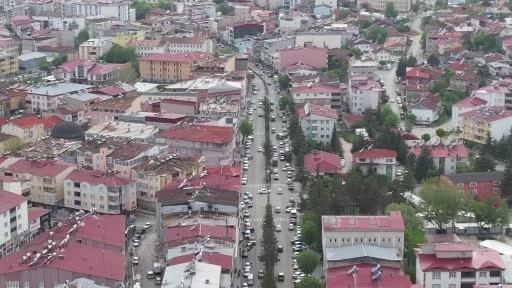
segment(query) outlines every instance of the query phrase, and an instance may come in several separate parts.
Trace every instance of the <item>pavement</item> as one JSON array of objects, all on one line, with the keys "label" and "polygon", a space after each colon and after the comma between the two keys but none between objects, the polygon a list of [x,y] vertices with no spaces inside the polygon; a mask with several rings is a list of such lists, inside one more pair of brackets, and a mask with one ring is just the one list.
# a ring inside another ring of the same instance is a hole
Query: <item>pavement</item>
[{"label": "pavement", "polygon": [[[250,250],[248,258],[241,258],[238,268],[242,268],[246,262],[252,262],[252,267],[251,271],[254,275],[254,287],[260,287],[261,280],[257,276],[259,270],[264,270],[263,264],[259,262],[258,257],[262,250],[261,242],[262,236],[262,227],[267,201],[267,195],[262,195],[258,194],[259,189],[266,187],[265,182],[265,161],[263,153],[256,152],[259,146],[263,147],[264,137],[264,117],[258,117],[258,113],[264,109],[258,107],[254,114],[248,117],[253,117],[254,139],[251,149],[251,153],[254,157],[250,164],[249,170],[244,173],[248,175],[248,184],[241,188],[242,193],[247,191],[253,193],[253,207],[249,208],[251,225],[255,228],[254,236],[257,242],[257,246]],[[289,231],[288,226],[291,216],[284,211],[287,204],[290,198],[298,199],[298,193],[294,192],[288,191],[286,184],[286,172],[281,170],[286,162],[280,161],[277,168],[279,171],[279,180],[272,179],[271,186],[270,201],[274,211],[277,206],[281,207],[282,212],[278,214],[274,212],[274,223],[282,227],[282,232],[276,232],[278,243],[284,245],[284,252],[279,254],[280,261],[276,262],[274,274],[277,280],[277,274],[281,272],[285,273],[285,282],[277,282],[277,287],[293,287],[292,274],[292,253],[289,240],[295,236],[295,231]],[[265,75],[262,74],[259,69],[251,65],[251,69],[261,75],[268,82],[272,82],[272,86],[268,86],[269,95],[268,96],[269,100],[274,102],[275,106],[273,114],[279,114],[278,103],[278,97],[275,91],[275,83]],[[257,101],[259,97],[265,97],[265,90],[263,81],[257,76],[254,81],[259,91],[247,99]],[[274,136],[282,131],[282,123],[280,118],[276,116],[276,122],[270,122],[270,128],[276,127],[277,134],[271,134],[271,140],[273,145],[278,146],[279,141]],[[246,281],[243,277],[243,272],[239,279],[239,287],[242,287],[242,283]],[[283,193],[282,196],[276,193],[280,187]]]},{"label": "pavement", "polygon": [[[132,247],[132,243],[130,240],[127,255],[127,260],[129,267],[129,273],[131,273],[132,279],[137,279],[141,281],[141,286],[145,288],[160,287],[160,286],[155,285],[154,279],[147,279],[146,274],[148,271],[152,271],[154,262],[157,262],[157,245],[158,239],[155,227],[154,226],[141,236],[141,242],[139,247]],[[134,224],[139,228],[144,226],[145,223],[149,222],[154,225],[155,216],[154,214],[142,213],[137,212],[135,216],[135,220]],[[133,248],[133,255],[139,257],[139,264],[134,266],[131,262],[131,257],[130,252]]]}]

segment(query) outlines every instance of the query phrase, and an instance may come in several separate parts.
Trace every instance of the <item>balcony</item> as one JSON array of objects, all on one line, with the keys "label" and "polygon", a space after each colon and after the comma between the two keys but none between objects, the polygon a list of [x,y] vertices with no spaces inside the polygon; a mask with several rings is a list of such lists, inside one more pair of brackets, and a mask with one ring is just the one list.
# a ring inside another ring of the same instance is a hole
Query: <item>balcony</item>
[{"label": "balcony", "polygon": [[461,272],[461,283],[475,283],[476,279],[476,273],[474,272]]},{"label": "balcony", "polygon": [[119,197],[108,197],[108,204],[111,205],[119,205]]},{"label": "balcony", "polygon": [[110,213],[111,212],[118,213],[120,209],[120,205],[108,205],[108,209]]}]

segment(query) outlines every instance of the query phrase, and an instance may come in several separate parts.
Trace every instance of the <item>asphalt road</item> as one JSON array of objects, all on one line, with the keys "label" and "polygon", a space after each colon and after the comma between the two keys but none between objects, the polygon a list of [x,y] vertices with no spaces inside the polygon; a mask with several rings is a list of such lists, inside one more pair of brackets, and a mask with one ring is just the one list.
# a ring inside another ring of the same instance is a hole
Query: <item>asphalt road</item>
[{"label": "asphalt road", "polygon": [[[131,268],[132,277],[140,279],[141,286],[145,288],[160,287],[155,284],[154,279],[147,279],[147,272],[153,270],[153,263],[157,261],[156,246],[158,239],[155,228],[154,226],[141,236],[141,242],[139,247],[132,247],[131,239],[130,238],[129,249],[133,248],[134,255],[139,257],[139,265],[133,265],[131,261],[130,249],[127,254],[127,260]],[[138,227],[143,227],[146,222],[154,224],[155,215],[151,215],[143,213],[136,213],[136,219],[134,224]]]},{"label": "asphalt road", "polygon": [[[263,264],[259,262],[258,257],[262,250],[261,242],[262,234],[262,227],[267,201],[267,195],[262,194],[258,194],[259,189],[266,188],[265,179],[265,161],[263,153],[257,151],[258,147],[263,147],[265,128],[264,117],[259,117],[258,113],[263,112],[263,108],[258,107],[253,115],[247,116],[253,118],[254,134],[255,138],[251,148],[251,152],[254,157],[249,166],[249,170],[244,172],[248,177],[248,184],[241,187],[242,193],[247,191],[253,193],[253,207],[249,209],[251,226],[255,228],[254,236],[256,237],[257,245],[249,251],[249,257],[241,260],[241,266],[242,270],[246,262],[252,262],[252,269],[251,271],[254,275],[254,287],[260,287],[260,280],[257,276],[259,270],[264,270]],[[285,162],[280,161],[277,169],[279,169],[279,180],[272,179],[271,185],[270,202],[272,204],[274,212],[274,223],[282,227],[282,232],[276,232],[277,241],[284,246],[284,252],[279,254],[280,261],[276,263],[275,275],[281,272],[285,273],[285,282],[277,282],[279,287],[293,287],[292,274],[292,253],[289,242],[295,235],[295,231],[289,231],[288,227],[290,215],[284,212],[287,203],[290,198],[298,199],[296,193],[288,191],[286,183],[286,172],[281,170],[284,166]],[[268,86],[269,93],[268,97],[270,101],[274,101],[274,115],[278,116],[279,111],[278,106],[278,98],[273,81],[264,75],[265,81],[272,82],[272,86]],[[265,97],[265,85],[259,77],[255,77],[255,81],[258,92],[248,99],[256,101],[257,107],[258,97]],[[280,118],[276,116],[276,122],[271,122],[270,128],[276,128],[276,134],[271,134],[272,145],[278,146],[279,143],[274,136],[282,130],[282,123]],[[240,287],[242,287],[242,283],[247,281],[241,274],[240,279]],[[282,213],[275,213],[275,207],[281,207]],[[279,195],[277,192],[281,187],[283,194]],[[258,69],[253,69],[261,75]]]}]

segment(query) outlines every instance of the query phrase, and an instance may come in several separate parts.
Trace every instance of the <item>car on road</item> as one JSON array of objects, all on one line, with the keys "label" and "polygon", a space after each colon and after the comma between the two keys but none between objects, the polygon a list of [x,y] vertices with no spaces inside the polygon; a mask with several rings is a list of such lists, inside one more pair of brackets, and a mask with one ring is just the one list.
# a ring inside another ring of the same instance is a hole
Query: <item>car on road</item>
[{"label": "car on road", "polygon": [[278,275],[277,280],[280,281],[284,281],[285,279],[285,274],[282,272],[278,273]]},{"label": "car on road", "polygon": [[245,177],[241,179],[241,185],[247,185],[248,179],[249,178],[245,178]]},{"label": "car on road", "polygon": [[139,247],[140,245],[140,240],[136,239],[133,241],[133,242],[132,246],[135,247]]},{"label": "car on road", "polygon": [[283,194],[283,191],[280,187],[277,192],[278,195],[279,193],[279,195]]},{"label": "car on road", "polygon": [[279,174],[274,174],[274,180],[279,180]]},{"label": "car on road", "polygon": [[145,230],[146,230],[152,227],[152,223],[148,222],[146,222],[143,227]]},{"label": "car on road", "polygon": [[133,256],[131,262],[133,265],[138,265],[139,263],[139,257],[135,256]]},{"label": "car on road", "polygon": [[155,275],[153,271],[147,271],[147,279],[154,279],[155,277]]},{"label": "car on road", "polygon": [[293,184],[293,181],[290,177],[289,179],[288,177],[287,182],[288,185]]},{"label": "car on road", "polygon": [[276,208],[275,206],[275,213],[281,213],[281,207],[277,206]]},{"label": "car on road", "polygon": [[262,147],[258,147],[257,152],[263,152],[263,151]]},{"label": "car on road", "polygon": [[288,228],[289,231],[293,231],[295,228],[296,227],[292,224],[290,224],[289,223]]},{"label": "car on road", "polygon": [[258,193],[261,194],[268,194],[269,192],[270,191],[264,188],[263,188],[261,189],[260,189]]},{"label": "car on road", "polygon": [[263,270],[259,270],[258,274],[258,278],[261,279],[265,278],[264,277],[264,271]]},{"label": "car on road", "polygon": [[276,229],[275,227],[276,232],[281,232],[282,230],[281,225],[276,225]]},{"label": "car on road", "polygon": [[248,253],[247,249],[244,249],[242,252],[242,258],[247,258],[248,257]]},{"label": "car on road", "polygon": [[250,215],[249,211],[245,211],[243,216],[245,217],[243,218],[247,218],[251,216]]},{"label": "car on road", "polygon": [[155,284],[158,285],[162,285],[162,278],[159,276],[158,275],[155,279]]},{"label": "car on road", "polygon": [[282,253],[284,250],[283,245],[277,245],[277,247],[276,248],[278,253]]},{"label": "car on road", "polygon": [[248,164],[244,164],[243,169],[245,171],[247,171],[249,169],[249,165]]}]

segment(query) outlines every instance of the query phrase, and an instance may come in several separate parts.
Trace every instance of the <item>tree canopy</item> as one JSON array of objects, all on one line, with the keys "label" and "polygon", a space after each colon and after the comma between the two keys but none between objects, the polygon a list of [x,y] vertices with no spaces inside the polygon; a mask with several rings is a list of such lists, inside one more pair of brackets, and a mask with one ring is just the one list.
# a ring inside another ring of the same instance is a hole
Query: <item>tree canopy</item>
[{"label": "tree canopy", "polygon": [[127,63],[136,60],[137,56],[134,48],[130,47],[124,47],[120,45],[116,44],[114,44],[110,50],[103,56],[103,60],[109,63]]},{"label": "tree canopy", "polygon": [[420,193],[420,197],[423,201],[420,205],[420,211],[424,216],[425,220],[435,225],[438,229],[442,229],[446,225],[450,225],[454,223],[457,216],[460,211],[463,211],[465,203],[464,199],[464,194],[458,193],[455,186],[443,184],[438,178],[432,178],[426,181],[425,181]]},{"label": "tree canopy", "polygon": [[297,258],[297,263],[301,271],[307,275],[312,274],[318,265],[320,264],[319,257],[315,252],[309,249],[307,249],[299,254]]},{"label": "tree canopy", "polygon": [[286,74],[284,74],[279,76],[278,81],[280,89],[283,90],[289,89],[290,85],[290,77]]},{"label": "tree canopy", "polygon": [[299,288],[322,288],[324,287],[320,279],[317,278],[311,275],[307,275],[302,279],[296,287]]},{"label": "tree canopy", "polygon": [[89,32],[87,30],[83,29],[81,29],[78,34],[75,38],[75,46],[77,46],[77,47],[89,39]]},{"label": "tree canopy", "polygon": [[145,19],[147,13],[151,10],[152,6],[147,2],[143,0],[137,0],[132,2],[132,8],[136,9],[135,10],[136,20],[140,20]]},{"label": "tree canopy", "polygon": [[379,44],[383,44],[386,40],[388,35],[386,30],[385,29],[380,27],[381,26],[374,26],[370,28],[369,28],[366,35],[367,39],[371,41]]},{"label": "tree canopy", "polygon": [[243,135],[244,139],[244,140],[248,137],[246,136],[252,135],[254,131],[253,126],[253,124],[246,118],[244,118],[241,122],[240,120],[239,129],[240,133]]},{"label": "tree canopy", "polygon": [[392,109],[390,103],[386,104],[382,107],[381,116],[382,117],[384,126],[389,127],[397,127],[400,122],[400,118]]},{"label": "tree canopy", "polygon": [[392,2],[387,2],[385,8],[384,14],[386,18],[393,19],[397,17],[399,13],[399,11],[395,8],[395,4]]}]

